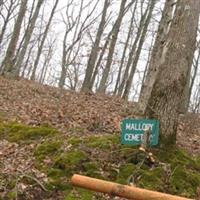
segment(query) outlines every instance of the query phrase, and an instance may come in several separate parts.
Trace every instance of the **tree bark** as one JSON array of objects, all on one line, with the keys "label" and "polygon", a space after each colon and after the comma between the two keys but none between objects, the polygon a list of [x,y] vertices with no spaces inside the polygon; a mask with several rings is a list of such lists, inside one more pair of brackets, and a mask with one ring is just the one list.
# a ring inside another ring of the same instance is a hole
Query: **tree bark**
[{"label": "tree bark", "polygon": [[131,70],[127,80],[126,79],[126,83],[123,95],[122,97],[127,100],[130,92],[131,86],[137,65],[140,56],[141,50],[142,52],[142,47],[144,43],[147,32],[147,29],[149,25],[152,15],[154,7],[156,3],[156,1],[151,1],[150,4],[148,14],[145,21],[141,36],[141,38],[140,38],[136,53],[135,54],[132,65],[131,66]]},{"label": "tree bark", "polygon": [[14,59],[16,48],[20,33],[22,22],[26,12],[27,2],[29,1],[25,0],[22,0],[21,3],[18,16],[14,26],[13,33],[7,49],[5,58],[3,62],[2,63],[2,74],[10,76],[13,76],[13,71],[14,63],[15,63]]},{"label": "tree bark", "polygon": [[28,9],[30,9],[29,12],[29,17],[27,19],[27,23],[25,24],[24,25],[23,29],[25,30],[21,33],[23,33],[23,36],[21,36],[21,41],[20,41],[17,49],[15,55],[15,60],[16,62],[22,48],[22,46],[24,42],[27,32],[26,31],[27,27],[31,26],[30,25],[31,19],[33,15],[35,5],[35,1],[37,0],[33,0],[32,4],[31,2],[31,7]]},{"label": "tree bark", "polygon": [[[35,46],[35,43],[34,43],[32,44],[31,45],[31,46],[28,51],[27,56],[24,67],[23,68],[21,76],[23,78],[25,78],[25,73],[27,69],[28,65],[30,61],[31,54]],[[31,69],[31,66],[30,67]]]},{"label": "tree bark", "polygon": [[44,82],[46,75],[49,63],[51,59],[53,52],[52,54],[53,50],[53,44],[49,46],[47,55],[45,56],[45,60],[43,64],[42,70],[40,74],[39,81],[39,83],[44,84]]},{"label": "tree bark", "polygon": [[[0,37],[0,46],[1,44],[5,33],[9,20],[10,22],[11,15],[14,10],[15,10],[16,6],[16,4],[15,6],[13,1],[15,0],[11,0],[9,6],[7,10],[7,14],[5,18],[4,19],[3,25],[1,30]],[[3,2],[2,3],[3,5]]]},{"label": "tree bark", "polygon": [[126,2],[128,0],[125,0],[121,1],[121,2],[119,14],[114,25],[113,29],[111,42],[109,47],[109,51],[105,68],[103,72],[102,78],[100,82],[100,85],[98,89],[98,92],[103,93],[105,93],[106,88],[106,84],[109,74],[113,56],[116,43],[117,40],[120,27],[124,14]]},{"label": "tree bark", "polygon": [[145,113],[146,117],[158,119],[160,120],[161,127],[160,128],[160,134],[161,144],[164,146],[175,143],[176,139],[176,134],[178,122],[178,118],[180,113],[181,104],[184,97],[184,90],[187,83],[187,79],[189,74],[193,59],[196,43],[198,23],[199,21],[200,5],[200,1],[198,0],[193,1],[189,0],[179,0],[177,4],[174,16],[168,35],[167,40],[167,44],[168,44],[165,48],[165,52],[163,61],[161,63],[158,59],[159,64],[157,77],[156,77],[148,104]]},{"label": "tree bark", "polygon": [[[95,66],[94,72],[92,76],[91,83],[91,88],[93,87],[96,77],[98,73],[98,70],[104,55],[108,45],[109,45],[110,39],[112,33],[112,29],[108,34],[108,35],[104,44],[101,50],[99,57]],[[98,83],[97,84],[98,86]]]},{"label": "tree bark", "polygon": [[99,46],[101,39],[101,37],[103,33],[106,22],[106,16],[110,1],[111,0],[105,0],[104,2],[104,6],[103,8],[101,20],[99,25],[98,30],[97,32],[95,41],[90,54],[88,62],[85,76],[81,91],[86,92],[87,92],[92,90],[92,86],[91,81],[95,66],[95,65],[98,55],[100,49]]},{"label": "tree bark", "polygon": [[68,32],[69,31],[66,31],[64,37],[62,48],[63,48],[62,51],[62,65],[61,63],[62,68],[61,75],[59,80],[59,84],[58,84],[61,89],[64,87],[66,74],[66,58],[67,54],[66,47],[66,43]]},{"label": "tree bark", "polygon": [[191,77],[189,89],[188,99],[187,104],[187,108],[189,108],[191,96],[192,95],[192,91],[195,81],[195,80],[197,76],[198,69],[200,58],[200,45],[198,48],[198,54],[196,59],[194,59],[193,67],[194,69],[193,75]]},{"label": "tree bark", "polygon": [[[96,19],[97,18],[91,19],[90,19],[95,10],[98,3],[98,0],[95,4],[91,10],[82,21],[83,15],[83,11],[85,8],[90,6],[91,2],[85,6],[84,5],[84,0],[81,0],[80,6],[78,14],[76,18],[76,20],[69,20],[72,19],[68,17],[70,13],[69,12],[70,8],[69,10],[70,5],[74,2],[72,1],[68,3],[66,11],[67,22],[65,22],[66,28],[66,30],[63,42],[63,47],[62,62],[61,66],[62,66],[60,79],[58,84],[61,89],[64,87],[65,83],[67,68],[73,61],[74,63],[75,58],[74,56],[72,57],[73,52],[75,47],[77,47],[77,49],[75,54],[77,57],[78,52],[80,49],[80,43],[83,37],[84,32],[93,24]],[[65,44],[67,43],[68,35],[71,32],[73,32],[73,34],[70,45]],[[73,10],[70,11],[73,12]]]},{"label": "tree bark", "polygon": [[144,84],[142,86],[139,99],[139,109],[141,113],[143,113],[146,107],[148,100],[150,97],[153,85],[155,81],[158,71],[159,64],[158,60],[160,60],[160,62],[164,62],[164,57],[167,46],[166,39],[167,34],[168,34],[172,18],[173,18],[173,9],[175,1],[173,0],[166,0],[161,19],[159,25],[153,49],[152,50],[151,57],[149,65],[148,70]]},{"label": "tree bark", "polygon": [[125,57],[126,59],[126,54],[128,47],[131,37],[133,34],[133,30],[134,30],[133,26],[135,18],[135,11],[137,7],[137,1],[136,1],[133,12],[132,11],[132,16],[130,22],[128,33],[125,43],[123,51],[121,60],[118,74],[115,86],[114,93],[112,94],[116,95],[117,93],[118,87],[120,83],[121,73],[122,75],[122,69],[124,65]]},{"label": "tree bark", "polygon": [[121,83],[120,83],[117,95],[120,96],[122,96],[123,91],[125,86],[126,80],[127,80],[130,69],[131,63],[133,62],[134,56],[135,50],[136,52],[138,42],[141,36],[141,35],[145,21],[146,17],[148,13],[148,9],[147,7],[144,13],[141,17],[139,25],[135,39],[128,56],[128,60],[126,66],[125,71],[123,75]]},{"label": "tree bark", "polygon": [[36,21],[39,14],[40,9],[44,1],[45,0],[38,0],[38,2],[35,9],[33,16],[30,22],[30,27],[29,25],[26,31],[25,38],[23,43],[22,48],[19,54],[16,65],[15,66],[13,69],[14,76],[19,76],[21,66],[23,62],[25,54],[26,54],[27,48],[29,44],[33,31],[34,30]]},{"label": "tree bark", "polygon": [[42,51],[44,44],[46,38],[51,24],[56,8],[58,4],[59,0],[56,0],[52,10],[47,24],[42,38],[40,45],[38,49],[37,55],[33,66],[33,70],[31,76],[30,80],[31,78],[31,80],[35,80],[35,76],[38,65]]},{"label": "tree bark", "polygon": [[151,44],[148,51],[149,51],[148,54],[147,61],[145,66],[144,73],[142,80],[141,85],[143,85],[146,79],[148,68],[149,66],[152,53],[152,52],[154,41],[154,39],[156,38],[152,37],[151,42]]}]

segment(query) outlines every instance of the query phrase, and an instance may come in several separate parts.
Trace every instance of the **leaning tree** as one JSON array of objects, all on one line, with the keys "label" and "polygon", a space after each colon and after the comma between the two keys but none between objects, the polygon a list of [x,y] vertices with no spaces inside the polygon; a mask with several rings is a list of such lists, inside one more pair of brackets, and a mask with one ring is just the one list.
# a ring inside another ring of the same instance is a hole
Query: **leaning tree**
[{"label": "leaning tree", "polygon": [[153,85],[151,95],[147,103],[147,107],[145,111],[145,115],[150,118],[155,118],[160,120],[161,127],[160,137],[161,135],[161,144],[170,144],[176,142],[176,132],[178,124],[178,118],[181,111],[182,106],[185,99],[185,88],[187,88],[188,78],[190,74],[195,48],[199,18],[200,8],[200,0],[178,0],[175,11],[171,26],[163,49],[161,57],[157,61],[159,66],[157,76]]}]

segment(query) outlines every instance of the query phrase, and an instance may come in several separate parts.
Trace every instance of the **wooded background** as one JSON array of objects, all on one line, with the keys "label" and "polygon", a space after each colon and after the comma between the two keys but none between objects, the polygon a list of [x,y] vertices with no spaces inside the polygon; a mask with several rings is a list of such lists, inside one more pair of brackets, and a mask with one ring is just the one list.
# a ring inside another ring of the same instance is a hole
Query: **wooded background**
[{"label": "wooded background", "polygon": [[[125,0],[121,1],[107,0],[102,1],[94,0],[69,0],[65,1],[57,0],[52,1],[42,0],[0,0],[0,71],[2,75],[16,77],[21,77],[33,80],[41,83],[77,91],[105,93],[111,95],[116,95],[128,100],[140,101],[141,110],[145,110],[146,106],[151,95],[153,86],[157,76],[166,81],[167,77],[174,75],[178,77],[176,70],[182,70],[186,69],[187,73],[187,94],[185,95],[182,112],[185,112],[184,109],[197,113],[200,112],[200,70],[199,66],[200,54],[200,38],[195,35],[199,34],[199,29],[197,20],[195,21],[199,15],[198,4],[197,0],[191,2],[186,0],[181,1],[171,0],[162,1],[152,0]],[[176,49],[170,49],[171,43],[181,37],[183,38],[181,46]],[[186,31],[185,38],[190,37],[190,44],[183,44],[184,40],[184,36],[178,34]],[[188,63],[187,69],[182,65],[189,59],[193,61]],[[190,20],[184,20],[184,15],[186,18],[192,13]],[[163,64],[163,71],[161,74],[158,69]],[[168,54],[169,50],[173,52],[174,58]],[[177,24],[177,30],[173,29],[173,23]],[[195,38],[195,54],[192,46]],[[166,73],[165,69],[171,70],[171,74]],[[182,58],[181,55],[186,58],[185,62]],[[176,54],[180,48],[181,52]],[[171,66],[177,64],[177,67]],[[185,25],[180,21],[184,21]],[[165,63],[167,59],[169,63]]]}]

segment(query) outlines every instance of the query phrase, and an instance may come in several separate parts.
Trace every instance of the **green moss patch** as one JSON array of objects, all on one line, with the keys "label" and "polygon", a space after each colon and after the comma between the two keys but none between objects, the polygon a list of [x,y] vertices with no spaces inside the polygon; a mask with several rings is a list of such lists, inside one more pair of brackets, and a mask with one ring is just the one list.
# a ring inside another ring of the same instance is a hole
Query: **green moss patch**
[{"label": "green moss patch", "polygon": [[101,136],[91,136],[87,138],[84,141],[84,145],[85,143],[88,147],[93,148],[97,148],[106,150],[107,149],[111,149],[113,145],[118,144],[120,143],[119,138],[119,136],[117,135],[108,135],[104,136],[100,135]]},{"label": "green moss patch", "polygon": [[[88,190],[84,190],[72,187],[70,180],[73,174],[76,173],[96,178],[104,179],[118,183],[125,184],[134,183],[137,187],[174,194],[180,196],[184,196],[190,198],[194,198],[196,194],[196,190],[200,183],[200,158],[195,159],[182,150],[172,146],[168,149],[151,149],[157,163],[153,167],[146,162],[142,162],[146,157],[147,154],[138,154],[138,147],[133,147],[120,145],[120,135],[95,135],[79,137],[61,134],[55,129],[48,126],[33,127],[13,122],[7,123],[0,122],[0,138],[5,139],[11,142],[16,142],[20,144],[27,145],[30,143],[38,143],[34,150],[34,164],[36,168],[47,175],[48,179],[44,186],[52,192],[58,191],[66,195],[66,200],[80,199],[84,200],[97,199],[97,195]],[[10,199],[15,198],[15,194],[11,191],[15,184],[15,179],[13,185],[9,186],[10,192]],[[0,176],[0,183],[4,178]],[[168,172],[166,166],[170,167]]]},{"label": "green moss patch", "polygon": [[72,137],[68,139],[68,143],[74,146],[74,147],[80,145],[82,143],[83,139],[76,137]]},{"label": "green moss patch", "polygon": [[95,178],[100,178],[102,179],[103,177],[100,171],[101,171],[101,168],[100,163],[96,162],[87,162],[83,164],[83,167],[84,175],[89,176]]},{"label": "green moss patch", "polygon": [[170,180],[171,180],[172,192],[175,194],[187,197],[193,197],[194,199],[196,191],[197,187],[199,187],[200,183],[200,174],[199,172],[195,172],[190,170],[186,170],[184,166],[178,166],[178,167],[174,169],[173,173]]},{"label": "green moss patch", "polygon": [[86,131],[86,129],[78,126],[74,127],[71,127],[68,131],[72,133],[82,133]]},{"label": "green moss patch", "polygon": [[136,170],[136,166],[134,164],[128,163],[129,164],[125,164],[121,166],[119,170],[119,174],[117,178],[117,182],[123,184],[128,184],[128,181],[129,177],[133,175],[135,170]]},{"label": "green moss patch", "polygon": [[[198,159],[194,159],[185,152],[174,147],[169,150],[163,149],[156,149],[152,150],[157,162],[162,164],[158,164],[153,168],[144,163],[140,166],[141,163],[135,162],[135,156],[137,152],[137,148],[128,148],[119,144],[117,146],[117,140],[115,136],[105,136],[105,138],[102,136],[98,137],[90,136],[91,137],[79,139],[75,138],[68,139],[68,142],[72,145],[72,149],[68,152],[62,153],[56,158],[54,166],[49,172],[48,176],[52,178],[54,186],[59,187],[66,190],[71,188],[70,183],[64,185],[60,184],[59,180],[63,180],[64,176],[70,178],[74,173],[78,173],[92,177],[108,180],[123,184],[128,184],[134,177],[134,184],[139,187],[157,191],[165,192],[181,196],[185,196],[190,198],[194,198],[196,194],[196,189],[200,184],[200,179],[199,170],[200,168]],[[83,196],[86,194],[76,190],[75,194],[73,189],[65,199],[76,199],[77,197],[80,199],[90,199],[90,197]],[[88,148],[92,151],[94,149],[99,153],[96,158],[88,155]],[[171,171],[167,174],[165,167],[165,164],[170,167]],[[110,155],[106,157],[101,157],[102,152],[106,152]],[[182,181],[178,181],[182,178]]]},{"label": "green moss patch", "polygon": [[35,153],[36,156],[41,156],[52,155],[56,153],[58,153],[58,151],[59,151],[61,147],[63,142],[61,141],[45,141],[45,142],[39,145],[36,150]]},{"label": "green moss patch", "polygon": [[72,187],[70,183],[70,179],[73,174],[76,173],[81,173],[81,172],[83,169],[83,165],[84,161],[87,157],[86,153],[77,150],[77,151],[64,152],[54,156],[53,161],[54,164],[51,167],[47,166],[46,167],[42,166],[41,168],[44,173],[47,173],[49,179],[48,186],[49,189],[52,190],[56,189],[57,190],[68,190],[72,189]]},{"label": "green moss patch", "polygon": [[160,177],[164,177],[164,172],[163,168],[159,167],[152,170],[139,170],[138,174],[141,174],[141,177],[139,177],[138,184],[139,187],[145,188],[151,190],[160,191],[164,190],[162,188],[164,183],[162,178]]},{"label": "green moss patch", "polygon": [[200,169],[200,163],[198,163],[197,159],[193,158],[192,156],[188,154],[183,150],[181,150],[175,147],[171,147],[170,149],[159,149],[155,151],[155,155],[157,156],[158,160],[162,162],[168,163],[172,166],[173,170],[177,165],[184,166],[187,168],[185,169]]},{"label": "green moss patch", "polygon": [[73,151],[65,153],[63,153],[60,155],[55,159],[55,163],[53,167],[53,168],[63,170],[66,174],[68,176],[74,175],[72,174],[79,172],[82,167],[82,165],[84,161],[87,157],[86,153],[76,150],[78,151]]},{"label": "green moss patch", "polygon": [[76,199],[85,200],[91,200],[95,199],[93,197],[94,193],[90,191],[83,189],[79,189],[81,188],[74,190],[69,193],[66,197],[65,200],[78,200]]},{"label": "green moss patch", "polygon": [[42,137],[53,136],[59,133],[56,129],[49,127],[43,126],[37,127],[33,127],[26,125],[21,124],[19,123],[12,122],[8,123],[1,123],[0,126],[0,137],[3,138],[4,138],[11,142],[18,142],[26,140],[33,140],[38,139]]}]

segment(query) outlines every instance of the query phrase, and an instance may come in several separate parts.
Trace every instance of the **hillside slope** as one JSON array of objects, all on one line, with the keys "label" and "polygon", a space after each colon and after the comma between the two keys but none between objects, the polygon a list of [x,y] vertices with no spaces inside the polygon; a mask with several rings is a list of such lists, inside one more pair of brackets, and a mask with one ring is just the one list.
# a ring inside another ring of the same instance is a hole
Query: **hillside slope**
[{"label": "hillside slope", "polygon": [[[199,116],[190,114],[181,118],[178,135],[178,145],[185,148],[190,152],[198,156],[193,158],[190,154],[174,147],[169,149],[160,150],[156,149],[151,149],[156,161],[155,165],[150,164],[146,158],[146,154],[141,153],[136,147],[125,146],[120,144],[120,135],[119,124],[120,120],[126,117],[136,117],[133,110],[137,104],[127,103],[120,99],[101,95],[85,94],[79,94],[64,90],[61,100],[59,100],[59,89],[47,86],[43,86],[33,82],[25,80],[8,80],[0,77],[0,172],[0,199],[10,199],[28,200],[26,199],[49,200],[53,199],[60,200],[74,200],[78,199],[87,200],[120,199],[86,191],[81,189],[73,188],[70,183],[70,179],[73,174],[77,173],[125,184],[133,183],[137,186],[150,189],[193,198],[195,197],[197,188],[200,184],[200,177],[199,173],[200,169],[199,128]],[[61,107],[57,106],[59,101],[61,102]]]},{"label": "hillside slope", "polygon": [[[48,86],[44,86],[34,82],[26,80],[10,80],[0,77],[0,117],[9,120],[14,120],[29,125],[38,126],[44,124],[48,124],[67,134],[72,134],[74,129],[80,128],[84,134],[113,133],[120,132],[119,125],[121,119],[128,117],[139,117],[133,112],[137,107],[137,103],[128,103],[119,98],[100,95],[77,93],[68,90],[64,90],[60,99],[60,92],[58,88]],[[177,142],[180,147],[185,148],[192,154],[200,154],[200,114],[188,114],[181,117],[178,132],[178,140]]]},{"label": "hillside slope", "polygon": [[0,77],[0,115],[8,119],[20,121],[26,124],[33,125],[49,124],[65,132],[68,128],[80,127],[88,130],[86,131],[112,133],[116,131],[116,122],[119,122],[123,118],[127,116],[133,116],[132,107],[134,106],[130,103],[125,103],[122,99],[110,97],[103,95],[97,95],[91,94],[87,95],[66,90],[63,91],[60,98],[60,90],[57,88],[45,86],[26,80],[8,80]]}]

